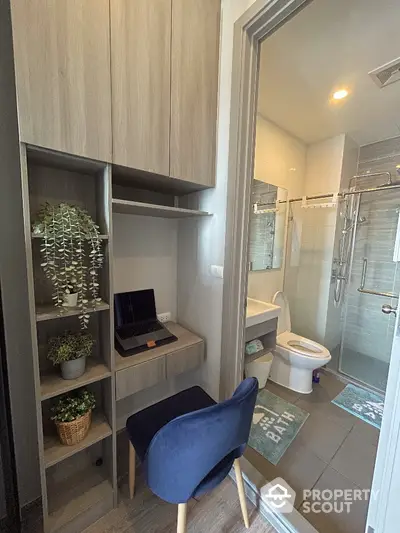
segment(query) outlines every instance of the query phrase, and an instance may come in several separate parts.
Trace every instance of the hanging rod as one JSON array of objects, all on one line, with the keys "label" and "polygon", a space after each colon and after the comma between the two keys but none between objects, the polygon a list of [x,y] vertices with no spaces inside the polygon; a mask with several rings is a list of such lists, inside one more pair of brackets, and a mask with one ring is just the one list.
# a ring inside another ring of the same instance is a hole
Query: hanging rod
[{"label": "hanging rod", "polygon": [[[329,198],[333,198],[334,194],[332,193],[330,193],[328,194],[313,195],[302,197],[301,197],[290,199],[289,200],[290,203],[299,201],[303,201],[303,197],[306,201],[309,200],[313,200]],[[340,193],[337,195],[340,197],[343,195]]]},{"label": "hanging rod", "polygon": [[[387,185],[371,188],[359,190],[351,191],[345,191],[338,193],[338,197],[341,198],[351,195],[367,193],[387,190],[396,189],[400,188],[400,183],[396,183],[398,184]],[[306,196],[305,197],[306,200],[315,200],[320,199],[333,198],[334,194],[332,193],[323,194]],[[303,200],[303,197],[299,197],[290,199],[289,200],[290,203],[301,201]]]}]

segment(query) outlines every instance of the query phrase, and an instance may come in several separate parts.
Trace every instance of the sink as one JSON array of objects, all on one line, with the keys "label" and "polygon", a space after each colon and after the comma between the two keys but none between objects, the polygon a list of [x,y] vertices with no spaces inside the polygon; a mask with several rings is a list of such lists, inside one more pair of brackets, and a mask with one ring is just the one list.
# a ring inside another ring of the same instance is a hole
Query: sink
[{"label": "sink", "polygon": [[280,307],[271,303],[256,300],[251,298],[247,298],[246,323],[246,328],[265,322],[278,317],[281,309]]}]

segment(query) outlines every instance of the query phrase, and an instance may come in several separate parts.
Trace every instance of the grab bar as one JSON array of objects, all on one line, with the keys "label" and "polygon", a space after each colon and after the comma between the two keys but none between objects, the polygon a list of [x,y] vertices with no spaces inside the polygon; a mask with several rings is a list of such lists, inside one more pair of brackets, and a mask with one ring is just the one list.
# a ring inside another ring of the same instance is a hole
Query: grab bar
[{"label": "grab bar", "polygon": [[383,292],[366,289],[364,289],[365,285],[366,276],[367,272],[368,260],[367,258],[363,258],[363,265],[362,270],[360,287],[358,288],[358,292],[362,293],[367,294],[385,297],[388,298],[399,299],[399,296],[393,293],[387,292]]}]

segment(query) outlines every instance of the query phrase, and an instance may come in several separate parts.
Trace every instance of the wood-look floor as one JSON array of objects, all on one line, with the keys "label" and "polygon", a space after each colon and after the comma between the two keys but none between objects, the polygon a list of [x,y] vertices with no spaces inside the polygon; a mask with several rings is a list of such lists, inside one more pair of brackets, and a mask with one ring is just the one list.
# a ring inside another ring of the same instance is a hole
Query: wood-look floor
[{"label": "wood-look floor", "polygon": [[[128,488],[126,482],[121,488],[121,500],[119,506],[81,533],[176,533],[176,526],[177,506],[165,503],[151,493],[138,475],[135,498],[131,501],[128,496]],[[250,521],[250,529],[246,530],[243,523],[236,485],[228,478],[212,492],[197,500],[191,500],[189,504],[187,533],[275,533],[275,529],[264,520],[249,501],[248,505]]]}]

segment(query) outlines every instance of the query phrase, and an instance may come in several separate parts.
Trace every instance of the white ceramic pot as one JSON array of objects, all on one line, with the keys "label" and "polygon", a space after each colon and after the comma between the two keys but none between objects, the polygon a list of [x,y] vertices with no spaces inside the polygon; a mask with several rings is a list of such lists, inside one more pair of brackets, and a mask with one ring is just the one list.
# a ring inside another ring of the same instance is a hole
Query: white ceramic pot
[{"label": "white ceramic pot", "polygon": [[83,375],[85,371],[86,365],[86,357],[82,357],[80,358],[60,363],[61,369],[62,378],[66,380],[76,379]]},{"label": "white ceramic pot", "polygon": [[64,297],[64,306],[67,307],[77,307],[78,303],[78,293],[72,293],[68,294],[65,294]]}]

